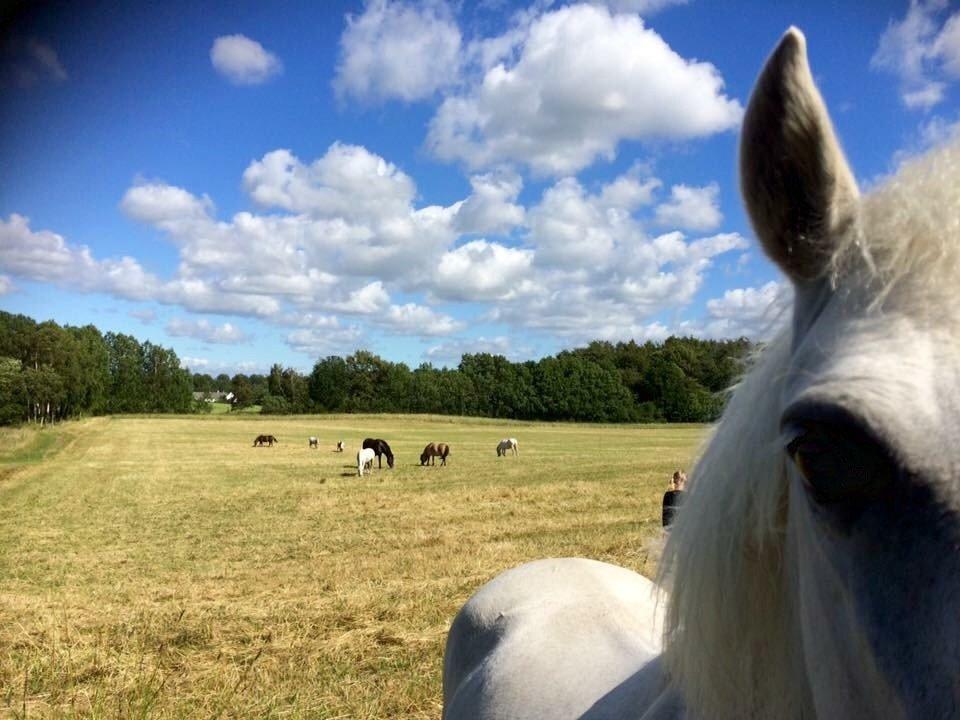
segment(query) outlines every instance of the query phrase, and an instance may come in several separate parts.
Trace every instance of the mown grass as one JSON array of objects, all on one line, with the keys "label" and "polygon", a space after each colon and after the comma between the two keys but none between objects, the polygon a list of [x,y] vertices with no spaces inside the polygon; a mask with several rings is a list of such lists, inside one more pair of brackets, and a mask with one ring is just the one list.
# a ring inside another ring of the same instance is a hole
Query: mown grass
[{"label": "mown grass", "polygon": [[[93,419],[46,430],[3,430],[0,437],[0,543],[0,714],[10,717],[293,718],[435,718],[439,716],[442,648],[450,619],[475,588],[503,569],[539,557],[575,555],[607,560],[650,574],[656,560],[661,495],[672,469],[689,464],[703,428],[526,424],[471,419],[405,416],[340,416],[273,418],[234,414],[219,416]],[[358,479],[354,464],[359,441],[370,434],[390,440],[398,465]],[[418,454],[428,441],[447,441],[453,448],[448,467],[419,467]],[[508,434],[519,438],[521,457],[496,458],[495,443]],[[274,433],[281,443],[273,448],[250,447],[257,433]],[[321,450],[307,449],[309,435],[321,437]],[[347,440],[348,453],[332,452],[338,439]]]}]

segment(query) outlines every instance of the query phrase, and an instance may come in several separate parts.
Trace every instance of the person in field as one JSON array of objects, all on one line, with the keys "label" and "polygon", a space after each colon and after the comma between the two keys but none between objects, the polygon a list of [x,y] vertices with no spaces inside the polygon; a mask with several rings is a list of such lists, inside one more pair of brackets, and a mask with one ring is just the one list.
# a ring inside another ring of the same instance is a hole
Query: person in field
[{"label": "person in field", "polygon": [[667,529],[673,522],[675,515],[683,501],[686,481],[686,473],[682,470],[677,470],[674,473],[670,483],[670,489],[664,493],[662,504],[662,526]]}]

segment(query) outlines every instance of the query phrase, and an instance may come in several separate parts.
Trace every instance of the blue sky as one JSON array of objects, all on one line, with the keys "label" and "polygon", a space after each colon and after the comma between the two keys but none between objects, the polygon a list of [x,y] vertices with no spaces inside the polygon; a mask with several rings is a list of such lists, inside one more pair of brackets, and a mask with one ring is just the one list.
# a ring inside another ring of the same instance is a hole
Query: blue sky
[{"label": "blue sky", "polygon": [[168,345],[196,372],[266,371],[273,361],[306,370],[320,357],[366,348],[392,360],[455,365],[462,352],[491,351],[516,359],[534,358],[596,339],[659,339],[681,333],[707,337],[762,336],[779,317],[790,291],[756,245],[737,192],[736,159],[738,128],[756,73],[784,30],[793,23],[806,33],[813,71],[861,184],[868,188],[901,160],[951,136],[959,119],[960,9],[946,2],[744,3],[663,0],[515,3],[380,2],[238,3],[224,9],[177,1],[123,8],[114,3],[37,4],[4,18],[0,97],[0,309],[70,324],[90,324]]}]

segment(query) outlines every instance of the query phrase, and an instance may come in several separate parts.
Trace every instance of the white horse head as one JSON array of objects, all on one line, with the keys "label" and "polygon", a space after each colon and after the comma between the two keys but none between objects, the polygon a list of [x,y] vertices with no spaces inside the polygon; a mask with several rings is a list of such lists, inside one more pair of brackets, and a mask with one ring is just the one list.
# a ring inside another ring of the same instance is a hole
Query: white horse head
[{"label": "white horse head", "polygon": [[960,146],[955,145],[911,162],[876,190],[861,198],[808,69],[804,37],[791,28],[768,61],[758,81],[744,121],[741,149],[741,187],[756,233],[766,251],[792,281],[795,298],[792,325],[762,353],[754,370],[741,383],[692,475],[690,494],[665,549],[660,579],[671,594],[664,660],[689,709],[698,717],[955,717],[960,710],[960,433],[960,317],[954,314],[960,283]]},{"label": "white horse head", "polygon": [[485,717],[564,718],[956,718],[960,707],[960,317],[954,315],[960,283],[960,146],[955,145],[909,163],[883,185],[861,199],[809,70],[803,36],[791,28],[769,58],[745,115],[741,148],[742,191],[758,238],[795,286],[792,324],[766,348],[735,393],[691,476],[690,491],[664,551],[660,580],[669,597],[663,656],[643,632],[655,624],[649,605],[650,588],[641,576],[609,565],[574,559],[539,561],[503,573],[475,594],[458,615],[448,637],[444,672],[445,720]]}]

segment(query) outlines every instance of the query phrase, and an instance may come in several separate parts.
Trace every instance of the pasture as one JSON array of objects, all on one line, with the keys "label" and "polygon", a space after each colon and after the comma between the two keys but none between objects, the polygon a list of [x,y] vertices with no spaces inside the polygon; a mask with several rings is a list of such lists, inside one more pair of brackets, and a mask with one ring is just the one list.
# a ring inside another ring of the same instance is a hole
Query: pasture
[{"label": "pasture", "polygon": [[[95,418],[42,431],[0,429],[0,717],[294,718],[439,718],[442,650],[449,621],[473,591],[501,570],[537,557],[578,555],[604,560],[651,574],[657,560],[661,496],[674,469],[689,466],[705,430],[699,426],[596,426],[414,416],[223,416]],[[396,466],[356,477],[356,452],[366,436],[387,438],[396,454]],[[419,454],[430,441],[450,443],[448,466],[420,467]],[[497,442],[508,435],[519,438],[520,457],[496,457]],[[271,448],[250,447],[258,433],[274,434],[280,443]],[[310,434],[320,437],[319,450],[307,448]],[[346,440],[346,453],[332,452],[338,439]]]}]

